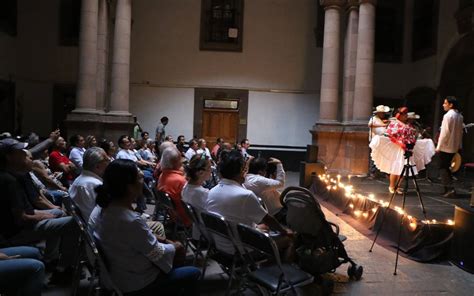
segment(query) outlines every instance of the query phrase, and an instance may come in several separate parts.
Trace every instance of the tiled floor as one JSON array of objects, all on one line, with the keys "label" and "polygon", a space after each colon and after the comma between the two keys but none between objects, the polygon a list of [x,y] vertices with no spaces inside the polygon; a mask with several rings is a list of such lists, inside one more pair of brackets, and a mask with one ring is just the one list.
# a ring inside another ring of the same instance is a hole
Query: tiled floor
[{"label": "tiled floor", "polygon": [[[376,245],[372,253],[368,252],[372,241],[361,234],[334,214],[325,210],[326,218],[340,226],[341,232],[348,238],[344,243],[349,254],[356,262],[364,267],[364,275],[360,281],[349,281],[346,273],[347,264],[341,265],[331,277],[335,282],[334,295],[468,295],[474,295],[474,275],[470,274],[447,262],[440,264],[432,264],[420,263],[401,257],[399,258],[398,275],[393,275],[395,259],[395,252]],[[226,287],[226,277],[215,262],[211,262],[202,285],[202,295],[223,295]],[[299,295],[321,295],[318,285],[313,285],[297,291]],[[43,294],[49,296],[69,295],[68,288],[50,288]],[[298,184],[298,173],[289,172],[287,176],[287,186]],[[244,294],[253,295],[250,290]]]}]

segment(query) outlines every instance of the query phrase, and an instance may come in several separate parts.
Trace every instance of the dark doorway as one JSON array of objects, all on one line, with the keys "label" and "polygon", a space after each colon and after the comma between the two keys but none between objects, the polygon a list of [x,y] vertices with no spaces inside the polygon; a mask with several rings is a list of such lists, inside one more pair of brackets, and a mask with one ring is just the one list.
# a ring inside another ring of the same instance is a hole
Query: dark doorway
[{"label": "dark doorway", "polygon": [[7,131],[11,133],[15,133],[19,132],[15,129],[15,84],[12,82],[4,81],[0,81],[0,132],[4,132]]},{"label": "dark doorway", "polygon": [[67,131],[65,123],[65,119],[70,112],[75,109],[76,101],[76,84],[57,84],[54,86],[53,97],[53,108],[52,125],[53,129],[58,127],[61,131],[61,133],[67,140]]}]

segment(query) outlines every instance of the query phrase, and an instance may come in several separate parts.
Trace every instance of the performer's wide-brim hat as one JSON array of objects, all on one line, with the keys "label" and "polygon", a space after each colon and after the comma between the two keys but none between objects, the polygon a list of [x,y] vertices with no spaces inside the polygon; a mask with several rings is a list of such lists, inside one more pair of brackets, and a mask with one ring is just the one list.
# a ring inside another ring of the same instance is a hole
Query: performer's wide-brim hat
[{"label": "performer's wide-brim hat", "polygon": [[462,161],[461,155],[458,153],[456,153],[453,157],[451,161],[450,170],[453,173],[457,172],[460,169]]},{"label": "performer's wide-brim hat", "polygon": [[378,105],[375,109],[373,113],[375,114],[376,113],[385,113],[390,111],[390,107],[382,105]]},{"label": "performer's wide-brim hat", "polygon": [[419,119],[420,117],[421,116],[417,114],[414,112],[409,112],[407,113],[408,119]]}]

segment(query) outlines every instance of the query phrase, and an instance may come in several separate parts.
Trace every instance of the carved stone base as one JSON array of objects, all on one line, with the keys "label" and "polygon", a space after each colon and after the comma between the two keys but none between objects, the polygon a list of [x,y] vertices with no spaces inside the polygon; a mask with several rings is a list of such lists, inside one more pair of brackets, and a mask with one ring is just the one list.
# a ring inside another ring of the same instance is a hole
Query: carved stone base
[{"label": "carved stone base", "polygon": [[318,161],[324,164],[328,172],[343,174],[360,175],[365,175],[368,171],[369,152],[368,141],[368,128],[366,123],[349,123],[316,123],[311,131],[314,145],[318,146]]},{"label": "carved stone base", "polygon": [[75,134],[79,134],[83,136],[93,135],[99,140],[104,138],[113,141],[115,144],[121,135],[132,135],[134,123],[132,116],[122,116],[110,115],[106,113],[90,114],[92,113],[73,113],[68,114],[66,121],[67,134],[70,136]]}]

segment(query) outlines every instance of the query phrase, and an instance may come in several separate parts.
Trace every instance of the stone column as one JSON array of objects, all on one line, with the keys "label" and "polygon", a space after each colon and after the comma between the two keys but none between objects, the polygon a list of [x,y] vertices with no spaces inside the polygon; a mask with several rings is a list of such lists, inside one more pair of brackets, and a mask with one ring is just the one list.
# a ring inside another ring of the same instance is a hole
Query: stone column
[{"label": "stone column", "polygon": [[348,18],[345,38],[344,61],[343,91],[343,122],[348,122],[352,121],[353,113],[354,94],[355,84],[356,63],[357,53],[358,27],[359,16],[358,7],[358,0],[348,0]]},{"label": "stone column", "polygon": [[96,91],[97,69],[97,33],[98,11],[98,0],[82,0],[80,25],[79,48],[79,67],[76,106],[74,113],[96,113]]},{"label": "stone column", "polygon": [[340,35],[340,17],[341,9],[346,1],[344,0],[321,0],[320,2],[323,7],[324,5],[325,13],[324,32],[323,53],[321,87],[320,100],[320,122],[337,122],[338,108],[339,80],[339,75]]},{"label": "stone column", "polygon": [[357,54],[356,69],[355,86],[353,112],[353,119],[354,121],[366,124],[371,113],[373,102],[373,79],[374,57],[375,14],[375,10],[376,0],[359,0],[359,20],[358,31]]},{"label": "stone column", "polygon": [[97,90],[96,109],[100,112],[104,112],[107,93],[107,79],[108,41],[108,29],[109,11],[108,0],[99,0],[98,27],[97,52]]},{"label": "stone column", "polygon": [[111,76],[111,87],[110,110],[109,115],[121,115],[130,116],[129,109],[130,60],[131,16],[131,0],[117,0],[113,46],[113,52]]}]

